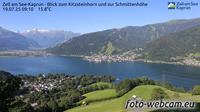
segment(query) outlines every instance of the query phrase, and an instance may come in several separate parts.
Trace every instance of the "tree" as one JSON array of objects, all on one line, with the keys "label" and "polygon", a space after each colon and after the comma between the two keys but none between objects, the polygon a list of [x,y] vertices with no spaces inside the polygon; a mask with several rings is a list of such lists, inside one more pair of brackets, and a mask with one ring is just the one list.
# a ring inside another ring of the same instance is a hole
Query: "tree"
[{"label": "tree", "polygon": [[181,87],[175,89],[177,90],[175,91],[183,93],[185,92],[185,89],[183,88],[179,88]]},{"label": "tree", "polygon": [[55,100],[51,99],[48,103],[48,105],[52,112],[59,112],[59,108],[57,102]]},{"label": "tree", "polygon": [[174,99],[180,98],[180,94],[177,92],[175,92],[173,96],[173,98],[176,98]]},{"label": "tree", "polygon": [[0,111],[6,112],[7,110],[8,112],[8,107],[7,105],[11,102],[10,98],[11,100],[16,94],[16,93],[19,89],[21,83],[22,83],[20,78],[18,78],[9,73],[4,71],[0,71]]},{"label": "tree", "polygon": [[200,86],[194,86],[192,92],[193,95],[200,95]]},{"label": "tree", "polygon": [[40,106],[38,107],[37,112],[51,112],[51,107],[50,109],[46,102],[42,102]]},{"label": "tree", "polygon": [[119,97],[120,96],[126,93],[133,88],[132,81],[128,79],[122,81],[116,86],[116,90]]},{"label": "tree", "polygon": [[169,97],[161,88],[156,88],[154,89],[153,90],[151,96],[151,98],[152,100],[156,100],[165,99]]},{"label": "tree", "polygon": [[155,85],[155,82],[154,81],[149,79],[145,77],[141,77],[143,78],[139,78],[131,79],[132,80],[128,79],[121,81],[118,85],[117,83],[116,89],[118,96],[120,96],[126,93],[137,86],[142,85]]},{"label": "tree", "polygon": [[61,96],[59,103],[58,102],[59,107],[63,110],[67,110],[69,108],[68,103],[69,105],[68,101],[68,97],[64,97],[66,96],[62,97]]}]

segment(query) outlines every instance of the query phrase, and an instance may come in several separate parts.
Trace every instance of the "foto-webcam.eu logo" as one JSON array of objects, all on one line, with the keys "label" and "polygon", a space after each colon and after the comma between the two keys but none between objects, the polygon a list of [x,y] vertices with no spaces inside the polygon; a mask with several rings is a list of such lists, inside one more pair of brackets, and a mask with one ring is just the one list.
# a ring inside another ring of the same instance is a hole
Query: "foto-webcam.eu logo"
[{"label": "foto-webcam.eu logo", "polygon": [[176,7],[176,6],[175,2],[168,2],[168,9],[175,9]]}]

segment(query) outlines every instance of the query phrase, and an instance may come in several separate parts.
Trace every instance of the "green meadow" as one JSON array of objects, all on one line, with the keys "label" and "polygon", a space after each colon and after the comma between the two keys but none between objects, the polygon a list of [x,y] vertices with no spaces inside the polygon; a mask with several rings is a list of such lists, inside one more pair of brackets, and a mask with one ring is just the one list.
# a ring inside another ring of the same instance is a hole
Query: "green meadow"
[{"label": "green meadow", "polygon": [[[89,105],[84,105],[70,109],[65,112],[126,112],[125,108],[125,102],[129,99],[134,95],[135,95],[143,99],[144,100],[150,100],[151,98],[151,94],[154,88],[160,88],[162,89],[168,94],[169,98],[169,100],[175,100],[173,99],[182,100],[187,100],[191,101],[200,102],[200,96],[192,96],[192,94],[188,93],[177,93],[175,92],[159,86],[151,85],[141,85],[143,86],[138,86],[133,89],[124,95],[120,97],[111,99],[98,101],[98,100],[103,99],[114,97],[115,97],[116,94],[113,89],[102,90],[89,93],[88,93],[83,96],[87,97],[82,101],[94,101],[94,102],[87,104]],[[179,98],[174,98],[175,94],[179,94]],[[96,103],[95,101],[96,100]]]},{"label": "green meadow", "polygon": [[107,82],[99,82],[89,85],[92,87],[96,86],[99,87],[104,86],[108,86],[110,89],[112,86],[112,84]]},{"label": "green meadow", "polygon": [[104,90],[100,90],[88,93],[82,96],[87,97],[79,102],[95,102],[96,101],[109,99],[114,98],[118,95],[117,94],[115,90],[116,89],[108,89]]}]

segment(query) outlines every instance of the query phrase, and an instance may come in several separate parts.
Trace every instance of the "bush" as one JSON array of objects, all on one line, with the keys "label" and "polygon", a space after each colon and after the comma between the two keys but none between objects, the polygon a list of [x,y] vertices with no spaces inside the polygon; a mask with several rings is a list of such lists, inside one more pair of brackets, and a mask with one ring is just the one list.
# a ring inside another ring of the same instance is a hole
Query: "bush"
[{"label": "bush", "polygon": [[51,99],[48,103],[48,107],[50,108],[52,112],[59,112],[59,108],[57,102],[56,101]]},{"label": "bush", "polygon": [[192,92],[193,95],[200,95],[200,86],[194,86]]},{"label": "bush", "polygon": [[184,88],[179,88],[181,87],[177,88],[176,87],[176,92],[186,93],[184,92],[186,92]]},{"label": "bush", "polygon": [[129,91],[137,86],[142,85],[155,85],[155,82],[154,81],[149,79],[145,77],[141,77],[143,78],[128,79],[122,81],[118,84],[116,86],[116,91],[118,95],[116,96],[121,96],[128,92]]},{"label": "bush", "polygon": [[122,81],[116,86],[116,90],[119,97],[120,96],[126,93],[133,88],[132,81],[128,79]]},{"label": "bush", "polygon": [[173,98],[177,99],[180,98],[180,94],[176,92],[175,94],[174,92]]},{"label": "bush", "polygon": [[170,97],[166,94],[168,93],[166,93],[160,88],[157,88],[153,89],[151,96],[152,101],[153,100],[157,100],[169,98]]}]

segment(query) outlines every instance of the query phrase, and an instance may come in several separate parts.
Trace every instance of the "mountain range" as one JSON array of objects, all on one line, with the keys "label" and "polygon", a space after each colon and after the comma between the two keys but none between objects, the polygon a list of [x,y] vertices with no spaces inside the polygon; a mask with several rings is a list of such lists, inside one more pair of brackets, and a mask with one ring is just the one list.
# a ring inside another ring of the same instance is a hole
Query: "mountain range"
[{"label": "mountain range", "polygon": [[57,55],[89,55],[98,54],[109,55],[121,53],[138,48],[143,48],[143,54],[147,55],[150,59],[163,60],[178,56],[185,56],[190,53],[200,53],[200,17],[195,19],[181,20],[174,20],[162,23],[151,24],[142,26],[130,26],[122,28],[116,29],[112,29],[84,34],[82,34],[59,30],[45,30],[35,29],[20,33],[13,32],[6,29],[0,27],[0,51],[15,50],[25,50],[43,48],[47,48],[46,51]]},{"label": "mountain range", "polygon": [[33,40],[27,38],[19,34],[8,30],[1,27],[0,28],[0,51],[13,50],[21,50],[32,49],[40,47],[37,42],[36,42]]},{"label": "mountain range", "polygon": [[21,35],[22,35],[37,42],[41,47],[42,48],[54,47],[55,46],[59,44],[63,43],[68,40],[72,38],[81,35],[78,33],[74,33],[70,31],[58,30],[51,30],[35,29],[31,29],[33,30],[28,30],[24,32],[21,33]]},{"label": "mountain range", "polygon": [[200,25],[186,30],[170,34],[161,38],[157,39],[154,41],[153,41],[147,45],[146,46],[144,52],[148,54],[148,57],[152,60],[165,60],[170,61],[168,60],[172,57],[182,56],[186,57],[188,54],[193,53],[200,53]]},{"label": "mountain range", "polygon": [[62,44],[50,49],[46,49],[50,52],[56,54],[77,55],[82,55],[103,54],[113,54],[122,52],[130,50],[137,48],[144,48],[145,46],[153,41],[158,39],[167,37],[169,34],[189,29],[196,26],[200,25],[200,18],[196,18],[198,19],[178,20],[174,20],[162,23],[152,24],[147,25],[143,26],[130,26],[122,28],[116,29],[112,29],[84,34],[71,39]]},{"label": "mountain range", "polygon": [[37,29],[29,30],[25,32],[19,33],[18,31],[18,33],[8,30],[4,28],[0,27],[0,51],[20,50],[25,50],[38,49],[50,47],[53,47],[59,44],[63,43],[71,38],[75,37],[76,36],[81,35],[78,33],[74,33],[69,31],[57,30],[43,30]]}]

